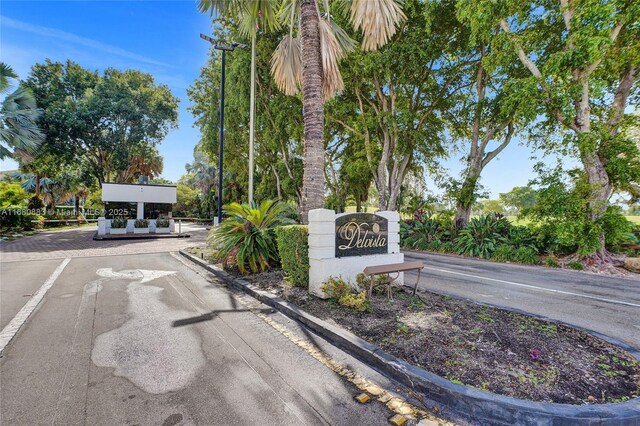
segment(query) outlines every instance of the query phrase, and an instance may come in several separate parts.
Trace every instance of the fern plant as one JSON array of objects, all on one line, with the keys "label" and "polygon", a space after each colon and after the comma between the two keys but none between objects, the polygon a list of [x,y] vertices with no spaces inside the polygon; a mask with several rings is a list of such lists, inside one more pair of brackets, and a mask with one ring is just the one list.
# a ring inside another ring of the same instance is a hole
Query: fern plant
[{"label": "fern plant", "polygon": [[288,216],[292,207],[284,203],[270,200],[265,200],[259,206],[255,203],[247,204],[232,203],[224,206],[223,211],[227,218],[220,224],[214,227],[209,238],[209,244],[222,262],[224,267],[236,266],[242,274],[247,274],[247,269],[254,273],[263,271],[279,261],[274,229],[278,226],[294,223]]}]

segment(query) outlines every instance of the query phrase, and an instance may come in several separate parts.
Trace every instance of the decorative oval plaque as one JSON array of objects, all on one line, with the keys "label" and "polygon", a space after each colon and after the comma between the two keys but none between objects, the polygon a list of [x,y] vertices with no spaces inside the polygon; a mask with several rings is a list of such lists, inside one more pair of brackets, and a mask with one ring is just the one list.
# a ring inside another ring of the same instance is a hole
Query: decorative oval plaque
[{"label": "decorative oval plaque", "polygon": [[354,213],[338,217],[335,222],[336,226],[336,245],[335,256],[338,257],[372,255],[370,254],[386,254],[388,251],[388,221],[384,217],[369,213]]}]

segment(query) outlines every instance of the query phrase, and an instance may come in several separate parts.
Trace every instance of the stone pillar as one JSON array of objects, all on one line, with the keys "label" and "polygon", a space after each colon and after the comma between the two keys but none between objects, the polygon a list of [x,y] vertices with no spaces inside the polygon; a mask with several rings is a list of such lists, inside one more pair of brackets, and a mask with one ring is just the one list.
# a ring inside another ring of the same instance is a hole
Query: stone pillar
[{"label": "stone pillar", "polygon": [[137,205],[137,214],[136,219],[144,219],[144,202],[138,202]]},{"label": "stone pillar", "polygon": [[321,289],[321,285],[328,277],[327,273],[330,272],[326,269],[329,261],[335,258],[335,211],[327,209],[315,209],[309,211],[309,223],[308,227],[309,235],[309,260],[310,264],[309,277],[309,290],[311,294],[324,299],[328,297]]},{"label": "stone pillar", "polygon": [[98,220],[98,235],[105,235],[106,233],[106,221],[105,217],[99,217]]}]

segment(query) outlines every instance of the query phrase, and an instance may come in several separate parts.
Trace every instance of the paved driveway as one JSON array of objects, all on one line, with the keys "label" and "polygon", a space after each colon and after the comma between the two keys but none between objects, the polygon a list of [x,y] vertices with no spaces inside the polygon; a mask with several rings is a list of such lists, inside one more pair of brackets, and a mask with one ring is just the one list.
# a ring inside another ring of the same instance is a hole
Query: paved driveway
[{"label": "paved driveway", "polygon": [[96,241],[92,239],[97,227],[83,227],[57,231],[43,232],[14,241],[0,241],[0,261],[5,262],[31,260],[54,259],[95,256],[104,256],[120,254],[155,253],[159,252],[176,251],[185,247],[202,243],[206,240],[207,232],[204,226],[188,224],[182,224],[182,231],[190,234],[191,238],[173,238],[130,240],[108,240]]},{"label": "paved driveway", "polygon": [[[284,317],[245,295],[234,294],[212,276],[194,270],[172,252],[104,257],[98,256],[35,262],[10,262],[2,264],[2,280],[24,274],[23,281],[42,280],[43,276],[27,270],[55,271],[51,287],[39,306],[2,353],[0,372],[2,378],[0,423],[10,425],[299,425],[385,425],[391,414],[384,405],[375,401],[363,406],[352,400],[359,390],[321,363],[273,324],[283,325],[309,342],[311,350],[322,349],[354,371],[377,377],[376,373],[317,338]],[[393,384],[381,383],[395,389]]]},{"label": "paved driveway", "polygon": [[[447,295],[462,297],[497,306],[513,308],[554,319],[598,332],[615,338],[640,350],[640,280],[548,268],[498,263],[461,257],[415,252],[405,252],[405,260],[422,260],[426,266],[421,275],[420,288]],[[416,274],[406,274],[406,282],[413,285]]]}]

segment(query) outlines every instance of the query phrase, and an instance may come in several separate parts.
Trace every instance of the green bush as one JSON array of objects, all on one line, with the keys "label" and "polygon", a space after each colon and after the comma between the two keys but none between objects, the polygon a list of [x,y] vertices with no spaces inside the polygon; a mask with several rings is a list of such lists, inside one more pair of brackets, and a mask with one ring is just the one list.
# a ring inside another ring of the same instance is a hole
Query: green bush
[{"label": "green bush", "polygon": [[359,312],[364,312],[370,310],[370,300],[366,297],[366,292],[363,291],[359,293],[352,293],[342,296],[338,301],[338,303],[349,308]]},{"label": "green bush", "polygon": [[0,209],[0,229],[20,231],[28,231],[36,229],[42,229],[43,225],[42,222],[33,222],[36,221],[44,220],[43,216],[36,214],[31,210],[18,206],[11,206],[7,208]]},{"label": "green bush", "polygon": [[446,243],[442,243],[438,250],[439,252],[446,253],[454,253],[456,252],[455,248],[455,244],[452,242],[444,242]]},{"label": "green bush", "polygon": [[308,288],[309,274],[308,241],[308,227],[305,225],[290,225],[277,227],[274,231],[276,236],[277,245],[282,267],[286,274],[286,280],[292,285]]},{"label": "green bush", "polygon": [[19,183],[14,183],[10,182],[0,181],[0,208],[6,208],[12,206],[17,206],[26,205],[28,196],[24,189],[23,189]]},{"label": "green bush", "polygon": [[224,267],[236,266],[242,274],[247,273],[247,268],[254,273],[259,270],[263,271],[272,265],[280,262],[275,238],[274,229],[280,225],[292,224],[292,220],[287,217],[291,208],[284,203],[270,200],[266,200],[259,205],[255,204],[244,204],[232,203],[224,206],[223,211],[227,218],[220,224],[213,228],[209,240],[210,247],[222,261]]},{"label": "green bush", "polygon": [[127,226],[127,220],[128,219],[119,217],[111,220],[111,228],[120,229],[126,228]]},{"label": "green bush", "polygon": [[330,277],[322,284],[321,288],[330,298],[335,300],[342,305],[360,312],[368,311],[370,308],[370,302],[367,297],[363,287],[367,285],[367,279],[363,274],[359,274],[356,278],[363,291],[356,293],[353,287],[341,277]]},{"label": "green bush", "polygon": [[134,223],[134,228],[148,228],[149,226],[149,221],[146,219],[136,219]]},{"label": "green bush", "polygon": [[170,225],[170,221],[167,219],[157,219],[156,222],[156,228],[168,228]]},{"label": "green bush", "polygon": [[572,261],[567,263],[567,267],[568,267],[571,269],[578,270],[582,270],[584,269],[584,265],[580,262],[576,261]]},{"label": "green bush", "polygon": [[414,220],[401,223],[400,234],[401,245],[406,248],[424,250],[433,242],[440,242],[442,231],[438,222],[429,215],[422,216],[421,220]]},{"label": "green bush", "polygon": [[513,260],[520,263],[527,264],[535,264],[539,263],[540,259],[537,252],[534,248],[524,246],[516,249],[513,255]]},{"label": "green bush", "polygon": [[504,218],[498,218],[494,213],[489,215],[472,218],[467,225],[458,235],[454,241],[455,249],[458,254],[479,257],[489,259],[495,250],[497,245],[505,241],[503,234],[507,233],[510,225],[508,221]]},{"label": "green bush", "polygon": [[546,266],[556,268],[560,266],[558,262],[555,258],[551,257],[549,257],[545,260],[545,264]]},{"label": "green bush", "polygon": [[512,246],[505,244],[501,244],[496,247],[494,252],[491,257],[491,260],[502,262],[512,261],[514,258],[515,250]]}]

